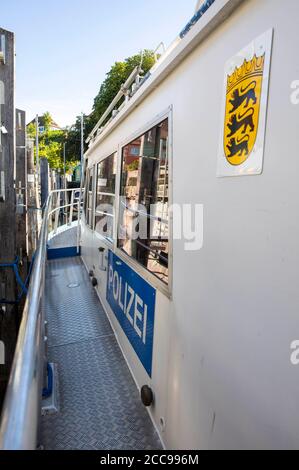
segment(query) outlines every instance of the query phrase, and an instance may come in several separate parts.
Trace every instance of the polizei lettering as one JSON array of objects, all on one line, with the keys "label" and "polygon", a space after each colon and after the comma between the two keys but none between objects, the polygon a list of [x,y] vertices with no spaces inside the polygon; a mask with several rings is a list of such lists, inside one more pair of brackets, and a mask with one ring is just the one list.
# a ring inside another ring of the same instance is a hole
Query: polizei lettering
[{"label": "polizei lettering", "polygon": [[107,290],[107,301],[136,354],[150,377],[152,373],[152,362],[156,296],[156,291],[152,286],[129,266],[112,252],[109,250],[108,263]]},{"label": "polizei lettering", "polygon": [[144,344],[146,344],[147,318],[148,307],[130,285],[121,277],[117,271],[114,271],[111,265],[109,267],[109,289],[113,288],[113,296],[115,301],[134,329],[136,333],[140,338]]}]

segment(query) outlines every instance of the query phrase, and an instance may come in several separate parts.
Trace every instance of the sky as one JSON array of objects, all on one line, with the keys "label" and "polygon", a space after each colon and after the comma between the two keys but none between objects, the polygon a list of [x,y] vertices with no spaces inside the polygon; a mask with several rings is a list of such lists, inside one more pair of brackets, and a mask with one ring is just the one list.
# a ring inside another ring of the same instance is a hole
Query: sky
[{"label": "sky", "polygon": [[120,61],[144,49],[155,49],[162,40],[167,46],[175,39],[194,13],[197,0],[54,0],[41,2],[37,0],[0,0],[0,27],[14,32],[16,37],[16,107],[27,111],[27,123],[37,115],[49,111],[60,126],[71,125],[81,112],[90,113],[94,99],[106,74],[115,61]]}]

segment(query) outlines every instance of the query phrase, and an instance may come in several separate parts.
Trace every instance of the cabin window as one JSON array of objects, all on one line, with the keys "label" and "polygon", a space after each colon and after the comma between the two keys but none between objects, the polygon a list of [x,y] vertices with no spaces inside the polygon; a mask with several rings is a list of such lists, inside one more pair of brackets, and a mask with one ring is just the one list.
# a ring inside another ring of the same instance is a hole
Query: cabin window
[{"label": "cabin window", "polygon": [[93,213],[92,212],[93,191],[93,178],[92,174],[93,170],[88,169],[86,173],[86,184],[85,186],[86,190],[84,206],[85,217],[86,219],[86,223],[91,229],[93,225],[92,220]]},{"label": "cabin window", "polygon": [[96,208],[95,214],[96,222],[95,231],[111,241],[113,241],[114,237],[114,223],[115,201],[116,178],[117,170],[117,155],[116,153],[108,157],[98,164],[97,171],[97,185]]},{"label": "cabin window", "polygon": [[124,147],[122,151],[122,168],[120,197],[120,221],[118,241],[119,248],[136,260],[149,271],[168,285],[168,260],[169,246],[168,231],[169,219],[168,215],[169,201],[168,180],[169,176],[168,153],[168,119],[167,119]]},{"label": "cabin window", "polygon": [[84,213],[86,222],[87,224],[87,210],[88,196],[89,178],[89,170],[87,169],[85,170],[84,187]]}]

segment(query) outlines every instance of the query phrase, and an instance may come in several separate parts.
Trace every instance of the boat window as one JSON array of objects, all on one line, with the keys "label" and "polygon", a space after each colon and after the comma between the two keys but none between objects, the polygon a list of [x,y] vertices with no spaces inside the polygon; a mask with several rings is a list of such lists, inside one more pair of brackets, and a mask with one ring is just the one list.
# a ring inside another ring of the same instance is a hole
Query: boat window
[{"label": "boat window", "polygon": [[130,256],[135,259],[149,271],[168,285],[168,257],[169,251],[168,228],[168,169],[168,119],[167,119],[124,147],[122,151],[122,169],[120,201],[120,222],[118,240],[118,246]]},{"label": "boat window", "polygon": [[93,224],[92,220],[93,214],[92,208],[93,196],[93,169],[87,171],[87,182],[86,180],[87,186],[86,184],[87,193],[85,199],[85,205],[86,203],[85,211],[86,221],[87,225],[91,228],[93,228]]},{"label": "boat window", "polygon": [[95,228],[96,232],[100,234],[112,242],[114,238],[114,223],[115,201],[116,176],[117,172],[117,155],[116,153],[108,157],[98,164],[97,173],[97,185],[96,208],[95,216],[96,218],[96,226]]},{"label": "boat window", "polygon": [[85,170],[84,185],[84,211],[85,219],[87,222],[87,209],[88,195],[89,179],[90,173],[88,169]]}]

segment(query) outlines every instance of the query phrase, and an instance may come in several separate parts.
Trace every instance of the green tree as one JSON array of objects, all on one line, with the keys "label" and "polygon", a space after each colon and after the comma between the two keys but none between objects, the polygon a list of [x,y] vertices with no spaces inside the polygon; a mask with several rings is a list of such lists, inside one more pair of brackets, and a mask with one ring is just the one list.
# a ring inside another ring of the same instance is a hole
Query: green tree
[{"label": "green tree", "polygon": [[[142,59],[142,68],[145,75],[155,63],[155,56],[153,51],[149,50],[145,50],[141,58],[141,54],[137,54],[124,60],[123,62],[117,62],[112,66],[100,88],[98,95],[95,97],[92,112],[89,116],[84,115],[84,128],[85,140],[117,94],[121,87],[126,81],[136,66],[140,65]],[[68,150],[68,158],[72,161],[80,160],[81,146],[81,117],[77,117],[76,123],[68,130],[67,146]]]},{"label": "green tree", "polygon": [[[63,146],[66,141],[66,170],[71,171],[78,163],[77,161],[73,161],[68,155],[67,135],[65,131],[53,130],[50,129],[52,121],[52,116],[48,112],[43,115],[45,131],[39,134],[39,157],[48,159],[50,168],[56,170],[61,169],[59,170],[64,170],[63,151]],[[36,132],[36,127],[32,122],[27,128],[27,133],[28,137],[35,138]],[[36,154],[36,147],[35,149],[35,156]]]},{"label": "green tree", "polygon": [[53,121],[52,117],[49,112],[45,112],[43,116],[44,122],[45,131],[49,131],[50,129],[50,127]]},{"label": "green tree", "polygon": [[126,59],[122,62],[116,62],[111,68],[107,75],[105,80],[101,86],[98,95],[95,97],[92,116],[92,120],[96,123],[104,113],[120,89],[122,84],[124,84],[136,66],[140,65],[142,60],[142,69],[145,74],[152,68],[155,62],[155,56],[153,51],[149,50],[145,50],[142,58],[140,53]]},{"label": "green tree", "polygon": [[[67,133],[67,157],[70,161],[75,162],[80,161],[81,157],[81,116],[78,116],[76,120],[75,124],[68,128]],[[90,122],[90,117],[84,114],[84,126],[85,140],[92,129],[92,125]]]},{"label": "green tree", "polygon": [[36,128],[34,123],[32,123],[27,126],[27,136],[30,138],[35,138],[36,132]]},{"label": "green tree", "polygon": [[[142,60],[142,69],[145,75],[151,69],[155,62],[155,56],[152,50],[144,50],[143,55],[137,54],[124,60],[123,62],[117,62],[112,66],[100,88],[99,92],[95,98],[91,115],[84,115],[84,130],[85,140],[108,107],[122,86],[126,81],[136,66],[140,65]],[[66,142],[66,154],[67,168],[71,169],[75,167],[80,160],[81,154],[81,118],[79,115],[74,124],[65,131],[51,131],[50,127],[52,120],[51,113],[47,112],[43,115],[45,128],[45,132],[40,134],[40,147],[39,152],[41,157],[48,158],[51,169],[63,169],[63,143]],[[34,124],[30,124],[27,128],[27,132],[28,136],[34,138],[36,130]],[[86,151],[86,143],[84,143]]]}]

